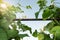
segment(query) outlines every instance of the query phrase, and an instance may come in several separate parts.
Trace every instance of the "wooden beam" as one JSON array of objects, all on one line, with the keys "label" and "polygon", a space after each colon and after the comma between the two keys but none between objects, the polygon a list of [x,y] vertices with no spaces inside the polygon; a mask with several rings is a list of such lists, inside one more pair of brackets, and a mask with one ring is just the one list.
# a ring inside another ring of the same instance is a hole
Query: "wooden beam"
[{"label": "wooden beam", "polygon": [[[47,20],[39,19],[14,19],[14,21],[19,21],[17,20],[26,21],[44,21],[53,20],[55,19],[45,19]],[[56,20],[60,20],[60,19],[56,19]]]}]

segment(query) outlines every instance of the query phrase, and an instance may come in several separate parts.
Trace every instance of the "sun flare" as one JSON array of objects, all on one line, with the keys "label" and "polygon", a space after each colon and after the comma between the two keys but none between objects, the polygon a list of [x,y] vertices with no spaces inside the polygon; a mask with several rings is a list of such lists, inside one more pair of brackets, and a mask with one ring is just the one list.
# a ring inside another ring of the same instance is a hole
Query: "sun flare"
[{"label": "sun flare", "polygon": [[5,8],[3,9],[7,8],[7,5],[6,4],[1,4],[1,8]]}]

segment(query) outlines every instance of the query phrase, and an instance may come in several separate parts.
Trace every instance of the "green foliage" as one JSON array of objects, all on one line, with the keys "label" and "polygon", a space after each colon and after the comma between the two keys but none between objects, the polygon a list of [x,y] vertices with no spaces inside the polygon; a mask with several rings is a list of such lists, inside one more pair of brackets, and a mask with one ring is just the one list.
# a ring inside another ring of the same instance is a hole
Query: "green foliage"
[{"label": "green foliage", "polygon": [[13,20],[14,19],[16,18],[16,15],[11,12],[7,12],[11,14],[6,14],[5,16],[7,21],[11,23]]},{"label": "green foliage", "polygon": [[25,7],[28,9],[32,9],[33,8],[29,5]]},{"label": "green foliage", "polygon": [[[23,25],[19,19],[16,23],[13,21],[16,17],[15,13],[16,15],[17,12],[21,12],[20,13],[25,11],[21,11],[23,10],[19,7],[22,5],[18,4],[18,6],[14,6],[14,5],[7,4],[7,8],[0,7],[0,40],[10,40],[14,38],[15,40],[19,40],[22,39],[27,36],[28,37],[29,37],[28,34],[19,34],[17,33],[21,32],[16,29],[18,24],[20,30],[21,28],[23,32],[29,30],[32,35],[32,36],[37,37],[38,37],[38,40],[60,40],[60,31],[59,33],[60,29],[60,20],[55,19],[58,18],[60,18],[60,8],[56,7],[53,3],[53,5],[46,6],[47,0],[38,0],[37,4],[39,4],[40,10],[37,12],[35,14],[36,19],[38,19],[39,13],[43,8],[43,12],[42,17],[44,19],[50,19],[48,18],[53,19],[54,19],[54,20],[47,24],[44,28],[44,30],[40,30],[42,31],[38,33],[36,29],[34,33],[33,31],[33,35],[31,30],[33,30],[28,26],[24,24]],[[49,31],[52,35],[53,33],[54,38],[52,39],[50,38],[50,34],[45,34],[44,32],[45,30]],[[26,6],[27,9],[31,9],[33,8],[29,5],[30,6]],[[3,3],[3,2],[4,1],[0,0],[0,5]],[[11,25],[12,29],[9,28],[9,25]],[[51,0],[51,3],[55,2],[53,1],[55,0]],[[4,2],[4,4],[5,4],[5,3]],[[15,24],[12,24],[13,23]]]},{"label": "green foliage", "polygon": [[54,12],[53,13],[52,9],[46,8],[43,12],[42,16],[43,18],[44,19],[51,18],[53,16]]},{"label": "green foliage", "polygon": [[6,30],[10,29],[9,28],[8,25],[9,27],[9,22],[5,19],[0,19],[0,27],[1,27]]},{"label": "green foliage", "polygon": [[40,0],[36,3],[39,4],[40,9],[43,9],[47,2],[46,0]]},{"label": "green foliage", "polygon": [[[19,19],[17,22],[13,21],[16,17],[16,13],[18,12],[22,13],[20,12],[25,12],[21,10],[23,9],[21,9],[19,3],[18,6],[14,6],[14,5],[7,4],[6,6],[8,7],[6,8],[4,8],[0,7],[0,36],[0,40],[12,40],[14,37],[15,40],[19,40],[24,37],[29,36],[26,34],[19,34],[19,32],[21,31],[17,30],[17,24],[19,27],[18,29],[20,29],[21,27],[22,31],[26,31],[29,30],[30,32],[31,33],[32,33],[31,28],[26,25],[21,23]],[[0,5],[1,7],[2,3],[5,5],[6,3],[5,3],[1,2],[0,0]],[[11,30],[9,26],[9,24],[12,28]],[[29,5],[28,8],[31,8]]]},{"label": "green foliage", "polygon": [[51,33],[55,35],[53,36],[58,39],[60,39],[60,26],[56,26],[51,29]]},{"label": "green foliage", "polygon": [[8,7],[9,10],[16,13],[16,12],[20,12],[21,14],[22,10],[20,7],[21,6],[17,6],[11,5],[13,6]]},{"label": "green foliage", "polygon": [[7,30],[7,35],[9,39],[12,38],[16,37],[18,35],[18,31],[16,30],[10,29],[12,30]]},{"label": "green foliage", "polygon": [[54,5],[50,5],[49,8],[49,9],[53,9],[54,7]]},{"label": "green foliage", "polygon": [[[50,32],[50,34],[45,34],[45,33],[42,33],[40,32],[40,34],[38,35],[38,40],[60,40],[60,32],[59,31],[60,31],[60,20],[58,20],[60,18],[60,8],[55,5],[54,5],[54,2],[55,0],[50,0],[51,1],[51,4],[49,4],[49,6],[46,5],[47,2],[48,2],[47,0],[38,0],[38,2],[37,3],[39,4],[40,9],[43,9],[42,17],[43,19],[55,19],[54,20],[50,22],[44,28],[43,32],[46,30]],[[51,39],[50,36],[48,35],[53,34],[53,38]],[[38,17],[39,14],[38,13],[37,14],[35,13],[36,16],[35,17]],[[47,2],[46,1],[47,1]],[[53,4],[52,3],[53,3]],[[37,14],[38,14],[38,15]]]},{"label": "green foliage", "polygon": [[48,30],[48,31],[52,29],[55,25],[55,24],[54,20],[53,22],[49,22],[44,28],[44,30]]},{"label": "green foliage", "polygon": [[0,27],[0,40],[8,40],[6,32]]},{"label": "green foliage", "polygon": [[18,36],[21,38],[28,37],[30,36],[27,34],[19,34]]},{"label": "green foliage", "polygon": [[40,33],[38,35],[38,40],[43,40],[44,38],[44,34]]},{"label": "green foliage", "polygon": [[38,33],[37,30],[35,30],[32,35],[35,37],[37,37]]},{"label": "green foliage", "polygon": [[23,30],[23,32],[27,30],[29,30],[31,34],[32,32],[30,27],[26,25],[21,23],[19,19],[17,23],[17,25],[20,27],[18,28]]},{"label": "green foliage", "polygon": [[20,28],[24,31],[29,30],[30,32],[31,33],[32,33],[31,28],[24,24],[20,24],[19,27]]},{"label": "green foliage", "polygon": [[54,13],[54,18],[58,18],[56,19],[60,18],[60,8],[57,8],[56,11],[55,15]]},{"label": "green foliage", "polygon": [[36,20],[37,18],[38,20],[39,12],[39,11],[35,13]]},{"label": "green foliage", "polygon": [[54,40],[50,38],[49,34],[45,34],[44,32],[40,32],[38,35],[38,40]]}]

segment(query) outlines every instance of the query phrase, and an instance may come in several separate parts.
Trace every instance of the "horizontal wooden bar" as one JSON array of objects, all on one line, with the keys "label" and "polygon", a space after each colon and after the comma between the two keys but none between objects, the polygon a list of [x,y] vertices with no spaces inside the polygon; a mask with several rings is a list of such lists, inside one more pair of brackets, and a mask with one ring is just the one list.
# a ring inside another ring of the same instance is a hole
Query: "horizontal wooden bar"
[{"label": "horizontal wooden bar", "polygon": [[[47,20],[39,19],[14,19],[14,21],[19,21],[17,20],[26,21],[44,21],[53,20],[55,19],[45,19]],[[60,19],[56,19],[56,20],[60,20]]]}]

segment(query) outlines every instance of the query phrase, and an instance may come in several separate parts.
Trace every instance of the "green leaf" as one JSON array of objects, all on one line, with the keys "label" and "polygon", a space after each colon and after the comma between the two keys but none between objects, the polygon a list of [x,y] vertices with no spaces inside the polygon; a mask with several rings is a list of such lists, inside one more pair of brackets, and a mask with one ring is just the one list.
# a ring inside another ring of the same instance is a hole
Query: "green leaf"
[{"label": "green leaf", "polygon": [[53,40],[55,39],[51,39],[50,36],[50,35],[44,34],[44,40]]},{"label": "green leaf", "polygon": [[44,30],[48,30],[48,31],[52,29],[55,25],[55,22],[51,21],[53,22],[49,22],[44,28]]},{"label": "green leaf", "polygon": [[29,5],[30,6],[26,6],[27,9],[31,9],[33,8]]},{"label": "green leaf", "polygon": [[9,7],[8,8],[9,11],[14,11],[16,14],[16,12],[20,12],[21,14],[22,10],[20,7],[21,6],[15,6],[13,5]]},{"label": "green leaf", "polygon": [[16,30],[17,26],[15,22],[13,23],[15,24],[11,25],[14,30]]},{"label": "green leaf", "polygon": [[30,32],[31,33],[32,33],[31,28],[24,24],[20,24],[19,27],[24,31],[25,31],[29,30]]},{"label": "green leaf", "polygon": [[28,34],[19,34],[18,36],[21,38],[28,37],[29,37]]},{"label": "green leaf", "polygon": [[38,35],[38,40],[43,40],[44,38],[44,34],[40,33]]},{"label": "green leaf", "polygon": [[18,20],[17,23],[17,25],[20,25],[21,24],[21,20]]},{"label": "green leaf", "polygon": [[60,39],[60,26],[56,26],[52,28],[51,33],[55,35],[54,36],[55,38]]},{"label": "green leaf", "polygon": [[49,33],[48,35],[44,33],[39,33],[38,36],[38,40],[54,40],[50,38]]},{"label": "green leaf", "polygon": [[49,9],[53,9],[54,7],[54,5],[50,5],[49,8]]},{"label": "green leaf", "polygon": [[32,35],[35,37],[37,37],[38,33],[37,30],[35,30]]},{"label": "green leaf", "polygon": [[43,10],[44,6],[46,6],[47,1],[45,0],[38,0],[37,5],[38,3],[41,10],[42,8]]},{"label": "green leaf", "polygon": [[16,30],[10,29],[12,30],[7,30],[8,37],[9,39],[17,36],[18,35],[18,31]]},{"label": "green leaf", "polygon": [[18,36],[17,36],[13,39],[17,40],[21,40],[22,39]]},{"label": "green leaf", "polygon": [[60,8],[56,8],[55,15],[54,13],[54,18],[55,18],[59,19],[60,17]]},{"label": "green leaf", "polygon": [[7,32],[6,34],[5,30],[3,30],[0,26],[0,40],[8,40],[7,36]]},{"label": "green leaf", "polygon": [[49,35],[45,35],[45,39],[43,40],[54,40],[52,39],[51,39]]},{"label": "green leaf", "polygon": [[4,10],[6,11],[1,14],[5,14],[3,16],[7,21],[11,23],[13,20],[14,19],[16,18],[15,12],[14,11],[6,10],[8,11]]},{"label": "green leaf", "polygon": [[10,29],[9,28],[8,25],[9,27],[9,22],[5,19],[0,19],[0,27],[1,27],[6,30]]},{"label": "green leaf", "polygon": [[43,12],[42,16],[44,20],[45,19],[49,18],[54,15],[51,14],[54,14],[52,10],[47,8],[43,11]]},{"label": "green leaf", "polygon": [[37,18],[38,20],[39,12],[39,11],[35,13],[36,20]]}]

